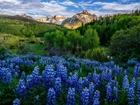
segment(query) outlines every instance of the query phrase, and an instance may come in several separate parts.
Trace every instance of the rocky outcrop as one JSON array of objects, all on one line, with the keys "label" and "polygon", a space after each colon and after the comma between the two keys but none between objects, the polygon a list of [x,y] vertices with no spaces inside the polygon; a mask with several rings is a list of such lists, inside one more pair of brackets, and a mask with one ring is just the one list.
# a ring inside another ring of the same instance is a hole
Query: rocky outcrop
[{"label": "rocky outcrop", "polygon": [[35,21],[33,17],[32,19],[32,17],[25,14],[23,15],[13,15],[15,16],[9,15],[0,15],[0,18],[7,18],[13,20],[18,20],[28,22],[36,22],[36,19]]},{"label": "rocky outcrop", "polygon": [[88,24],[86,23],[92,22],[96,20],[97,20],[97,16],[94,14],[89,13],[87,10],[82,11],[84,12],[78,13],[70,18],[67,18],[63,16],[57,16],[57,15],[50,17],[37,18],[36,21],[41,22],[50,23],[55,24],[62,25],[67,28],[71,29],[75,29],[82,26],[83,25]]},{"label": "rocky outcrop", "polygon": [[59,16],[55,15],[55,16],[49,18],[49,17],[36,18],[36,21],[41,22],[50,23],[54,24],[58,24],[61,25],[61,23],[67,18],[63,16]]},{"label": "rocky outcrop", "polygon": [[47,17],[44,17],[40,18],[36,18],[35,20],[39,22],[42,22],[47,23],[49,18]]},{"label": "rocky outcrop", "polygon": [[20,15],[23,17],[31,20],[33,20],[35,19],[30,16],[26,14],[22,14],[24,15]]},{"label": "rocky outcrop", "polygon": [[60,24],[67,18],[63,16],[58,16],[56,15],[54,16],[49,19],[50,21],[50,23],[62,25]]},{"label": "rocky outcrop", "polygon": [[97,20],[97,16],[94,14],[89,13],[87,10],[84,10],[84,11],[75,15],[71,18],[69,18],[63,21],[62,24],[63,26],[64,24],[64,27],[72,29],[75,29],[87,23],[92,22],[96,20]]}]

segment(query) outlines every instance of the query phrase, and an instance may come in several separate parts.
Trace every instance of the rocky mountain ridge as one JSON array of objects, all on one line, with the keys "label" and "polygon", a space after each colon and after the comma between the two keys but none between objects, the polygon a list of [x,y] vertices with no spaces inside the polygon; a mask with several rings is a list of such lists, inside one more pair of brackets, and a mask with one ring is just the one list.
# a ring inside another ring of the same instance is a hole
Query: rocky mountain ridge
[{"label": "rocky mountain ridge", "polygon": [[36,20],[30,16],[26,15],[27,14],[19,15],[9,15],[5,14],[7,15],[3,14],[0,14],[0,18],[6,18],[12,20],[18,20],[28,22],[36,22]]},{"label": "rocky mountain ridge", "polygon": [[67,28],[71,29],[75,29],[79,27],[81,27],[81,26],[94,21],[97,20],[97,16],[94,14],[89,13],[87,10],[82,11],[84,12],[78,13],[69,18],[65,17],[66,16],[61,16],[57,15],[50,17],[46,17],[34,18],[26,14],[20,15],[14,15],[16,16],[8,15],[0,15],[0,18],[6,18],[11,19],[24,21],[29,22],[33,22],[31,21],[36,22],[50,23],[53,24],[62,25]]},{"label": "rocky mountain ridge", "polygon": [[67,18],[63,16],[61,16],[56,15],[51,17],[46,17],[36,18],[35,20],[39,22],[49,23],[61,25],[61,23]]},{"label": "rocky mountain ridge", "polygon": [[97,20],[97,16],[94,14],[89,13],[87,10],[82,11],[84,12],[78,13],[77,14],[72,16],[71,18],[67,18],[63,16],[59,16],[55,15],[56,16],[48,17],[36,18],[35,20],[39,22],[42,22],[55,24],[62,25],[67,28],[71,29],[75,29],[90,22],[92,22],[96,20]]},{"label": "rocky mountain ridge", "polygon": [[73,29],[77,28],[90,22],[92,22],[96,20],[97,20],[97,16],[94,14],[89,13],[87,10],[82,11],[84,12],[78,13],[71,18],[67,18],[67,19],[63,21],[62,25],[64,25],[64,27],[68,28]]}]

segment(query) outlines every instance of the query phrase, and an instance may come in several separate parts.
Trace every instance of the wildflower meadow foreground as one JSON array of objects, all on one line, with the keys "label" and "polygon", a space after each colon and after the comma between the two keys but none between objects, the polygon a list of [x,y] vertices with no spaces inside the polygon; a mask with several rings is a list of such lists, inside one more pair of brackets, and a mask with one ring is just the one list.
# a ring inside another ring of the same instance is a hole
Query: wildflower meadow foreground
[{"label": "wildflower meadow foreground", "polygon": [[101,63],[97,61],[92,61],[85,59],[73,58],[75,57],[67,58],[59,57],[57,56],[49,57],[33,55],[27,54],[29,55],[19,56],[9,54],[0,55],[0,104],[3,105],[10,104],[17,105],[128,105],[126,104],[133,105],[140,105],[140,62],[135,62],[134,66],[121,67],[117,65],[112,61],[105,62]]}]

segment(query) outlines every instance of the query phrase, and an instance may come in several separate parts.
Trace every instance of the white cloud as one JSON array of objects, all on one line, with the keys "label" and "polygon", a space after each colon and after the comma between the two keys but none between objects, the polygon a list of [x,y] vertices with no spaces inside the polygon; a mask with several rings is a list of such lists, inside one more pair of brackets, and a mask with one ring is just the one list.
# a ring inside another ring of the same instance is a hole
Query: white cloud
[{"label": "white cloud", "polygon": [[67,0],[65,1],[60,3],[61,5],[68,6],[73,6],[77,8],[79,7],[78,4],[73,2],[69,0]]},{"label": "white cloud", "polygon": [[[24,2],[29,0],[19,0],[21,1],[15,0],[11,2],[11,0],[7,0],[7,2],[5,2],[5,0],[2,1],[2,0],[0,2],[3,5],[0,5],[0,14],[9,14],[14,15],[19,14],[17,15],[25,14],[25,13],[34,17],[41,16],[41,17],[44,16],[51,16],[56,15],[71,16],[73,15],[77,12],[72,11],[68,11],[66,6],[61,5],[55,2],[39,2],[39,0],[34,0],[37,2],[31,2],[32,0],[29,2]],[[18,4],[16,3],[17,4],[14,3],[18,1],[19,2]]]},{"label": "white cloud", "polygon": [[126,4],[124,5],[116,3],[114,3],[110,4],[112,3],[105,5],[101,8],[107,10],[111,10],[124,11],[128,11],[133,10],[139,8],[140,4],[140,3]]},{"label": "white cloud", "polygon": [[85,3],[81,2],[80,3],[79,5],[82,6],[80,7],[87,10],[92,13],[97,15],[97,16],[110,14],[125,13],[129,13],[133,10],[135,10],[139,8],[140,8],[139,5],[140,7],[140,2],[128,4],[123,4],[115,2],[110,2],[112,3],[106,2],[94,2],[90,3],[86,2]]},{"label": "white cloud", "polygon": [[[75,14],[84,10],[85,9],[94,14],[99,15],[97,16],[108,14],[123,13],[127,13],[133,11],[131,10],[139,9],[140,3],[140,2],[137,2],[129,4],[123,4],[116,2],[110,2],[112,3],[106,2],[95,2],[91,0],[92,1],[82,2],[76,3],[69,0],[68,0],[61,2],[58,0],[52,0],[49,2],[42,2],[39,0],[0,0],[0,14],[10,14],[14,15],[19,14],[23,14],[25,13],[34,17],[41,16],[45,16],[62,15],[67,16],[69,17]],[[76,9],[72,8],[74,7],[78,8]],[[127,1],[125,0],[120,0],[123,1]],[[68,7],[70,6],[71,8]]]}]

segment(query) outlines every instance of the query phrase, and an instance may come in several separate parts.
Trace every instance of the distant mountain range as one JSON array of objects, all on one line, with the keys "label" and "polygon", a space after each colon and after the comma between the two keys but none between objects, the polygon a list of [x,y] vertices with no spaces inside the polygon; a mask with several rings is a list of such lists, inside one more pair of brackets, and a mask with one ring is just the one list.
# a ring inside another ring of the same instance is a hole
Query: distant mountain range
[{"label": "distant mountain range", "polygon": [[29,16],[25,14],[23,15],[14,15],[16,16],[8,15],[0,15],[0,18],[7,18],[13,20],[18,20],[28,22],[36,22],[36,20],[30,16]]},{"label": "distant mountain range", "polygon": [[51,17],[47,17],[33,18],[32,17],[25,14],[23,15],[17,15],[13,16],[9,15],[0,15],[0,18],[6,18],[14,20],[19,20],[29,22],[35,22],[35,21],[39,22],[48,23],[62,25],[67,28],[71,29],[75,29],[90,22],[92,22],[96,20],[97,20],[97,16],[94,14],[89,13],[87,10],[84,10],[83,12],[75,14],[75,15],[69,18],[68,18],[64,16],[58,16],[56,15]]},{"label": "distant mountain range", "polygon": [[70,18],[67,18],[63,16],[56,16],[56,15],[49,18],[49,17],[36,18],[36,21],[41,22],[49,23],[63,25],[65,27],[70,29],[74,29],[79,27],[87,23],[97,20],[97,16],[94,14],[89,13],[87,10],[84,10],[83,12],[75,14],[75,15]]}]

